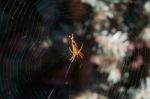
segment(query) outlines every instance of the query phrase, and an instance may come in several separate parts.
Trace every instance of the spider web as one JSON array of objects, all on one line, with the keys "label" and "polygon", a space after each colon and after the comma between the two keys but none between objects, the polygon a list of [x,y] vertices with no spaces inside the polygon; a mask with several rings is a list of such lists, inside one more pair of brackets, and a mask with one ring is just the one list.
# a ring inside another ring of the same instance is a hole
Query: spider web
[{"label": "spider web", "polygon": [[[50,99],[56,96],[57,98],[57,94],[54,90],[59,91],[58,86],[49,86],[44,84],[42,77],[48,73],[50,69],[56,68],[54,67],[58,65],[57,63],[65,63],[62,65],[67,65],[67,71],[65,71],[66,74],[63,81],[65,80],[68,73],[73,62],[72,61],[69,65],[66,61],[68,60],[69,53],[68,45],[64,43],[67,42],[65,37],[74,30],[72,26],[70,26],[70,17],[66,14],[68,13],[66,8],[62,6],[64,4],[63,0],[57,0],[59,1],[53,0],[1,0],[0,3],[0,99]],[[66,87],[63,91],[69,91]],[[69,23],[64,21],[69,20]],[[89,29],[87,28],[84,30],[86,31]],[[74,3],[73,6],[77,6]],[[63,37],[64,41],[61,41]],[[102,79],[106,79],[103,76]],[[49,78],[52,80],[54,78]],[[53,96],[53,92],[54,94],[55,96]],[[138,79],[138,77],[135,78]]]},{"label": "spider web", "polygon": [[[67,15],[65,14],[67,13],[65,7],[61,7],[63,0],[58,1],[38,0],[6,0],[4,1],[0,1],[0,60],[0,65],[1,63],[0,70],[0,98],[3,99],[36,99],[46,99],[51,97],[57,86],[56,87],[44,85],[42,79],[44,73],[44,75],[49,72],[49,69],[54,68],[57,63],[61,62],[68,59],[68,55],[69,49],[66,48],[67,44],[61,42],[66,42],[65,38],[67,34],[72,29],[66,29],[72,27],[64,23],[63,24],[64,19]],[[58,26],[56,25],[57,21],[61,21]],[[52,31],[51,35],[49,31]],[[61,48],[63,50],[57,50]],[[61,39],[64,38],[64,41]],[[46,61],[51,60],[48,62]],[[53,27],[54,24],[54,29]]]},{"label": "spider web", "polygon": [[[1,53],[0,51],[1,62],[0,91],[0,98],[3,99],[25,99],[28,97],[33,98],[31,97],[37,96],[41,97],[40,95],[46,96],[45,97],[45,99],[47,99],[46,97],[48,96],[48,92],[39,85],[39,80],[37,76],[37,71],[41,72],[40,71],[41,67],[41,59],[44,53],[46,52],[47,48],[41,48],[40,46],[46,38],[46,37],[39,28],[41,28],[41,22],[40,15],[37,14],[36,8],[36,4],[34,0],[30,1],[18,0],[9,0],[5,1],[0,1],[1,2],[0,9],[0,31],[1,29],[0,38]],[[30,84],[26,86],[27,81],[31,83]],[[29,88],[27,93],[26,88],[26,87]]]}]

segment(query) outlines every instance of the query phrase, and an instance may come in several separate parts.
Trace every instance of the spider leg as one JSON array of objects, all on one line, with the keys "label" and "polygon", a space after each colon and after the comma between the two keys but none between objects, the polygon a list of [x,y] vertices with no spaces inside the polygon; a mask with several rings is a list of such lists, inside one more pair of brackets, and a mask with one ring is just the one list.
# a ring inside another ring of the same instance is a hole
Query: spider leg
[{"label": "spider leg", "polygon": [[82,55],[81,51],[83,47],[83,44],[82,44],[78,52],[79,55],[82,60],[83,57],[83,53]]},{"label": "spider leg", "polygon": [[73,52],[69,46],[69,48],[70,51],[73,55]]},{"label": "spider leg", "polygon": [[73,56],[68,60],[72,61],[73,60]]},{"label": "spider leg", "polygon": [[74,61],[76,57],[73,57],[73,58],[71,62],[73,62]]},{"label": "spider leg", "polygon": [[72,57],[68,60],[72,61],[74,57],[73,51],[72,51],[70,47],[69,48],[69,49],[72,54]]},{"label": "spider leg", "polygon": [[82,44],[78,52],[80,53],[83,47],[83,44]]},{"label": "spider leg", "polygon": [[69,59],[72,63],[75,59],[76,57],[73,53],[73,56]]},{"label": "spider leg", "polygon": [[82,52],[79,53],[81,54],[79,55],[84,56]]},{"label": "spider leg", "polygon": [[75,59],[75,56],[72,56],[70,60],[72,63]]},{"label": "spider leg", "polygon": [[71,39],[73,40],[74,39],[73,32],[72,35]]},{"label": "spider leg", "polygon": [[81,52],[79,55],[81,59],[83,58],[83,54]]}]

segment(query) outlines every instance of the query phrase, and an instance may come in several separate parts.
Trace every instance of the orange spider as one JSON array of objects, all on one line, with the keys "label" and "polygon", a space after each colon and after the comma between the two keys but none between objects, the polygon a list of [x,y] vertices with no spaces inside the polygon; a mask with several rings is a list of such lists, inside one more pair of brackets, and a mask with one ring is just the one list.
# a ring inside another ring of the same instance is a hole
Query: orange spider
[{"label": "orange spider", "polygon": [[83,43],[80,48],[80,50],[77,45],[77,44],[74,39],[73,34],[71,35],[73,36],[69,36],[69,37],[71,41],[71,49],[69,46],[69,49],[72,54],[72,57],[68,60],[71,60],[72,63],[74,61],[76,57],[81,57],[79,58],[83,59],[83,53],[81,51],[83,47]]}]

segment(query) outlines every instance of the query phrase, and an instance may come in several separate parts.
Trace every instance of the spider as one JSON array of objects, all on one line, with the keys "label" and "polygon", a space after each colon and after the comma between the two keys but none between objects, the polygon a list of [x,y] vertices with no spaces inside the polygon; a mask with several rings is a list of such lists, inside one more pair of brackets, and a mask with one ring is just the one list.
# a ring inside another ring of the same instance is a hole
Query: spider
[{"label": "spider", "polygon": [[71,41],[71,49],[69,46],[69,49],[72,54],[72,57],[69,59],[72,63],[74,61],[76,57],[81,57],[79,58],[83,59],[83,53],[81,51],[83,47],[83,43],[80,48],[81,49],[79,49],[75,40],[74,39],[73,33],[71,37],[70,35],[69,37]]},{"label": "spider", "polygon": [[[79,58],[83,59],[83,53],[81,51],[83,47],[83,43],[80,48],[80,50],[77,45],[77,44],[74,39],[73,34],[71,35],[73,36],[69,36],[69,37],[71,41],[71,48],[69,47],[70,52],[72,53],[72,57],[69,59],[71,62],[68,69],[67,70],[65,77],[65,80],[67,76],[70,68],[71,67],[71,63],[75,60],[76,57],[81,57]],[[48,99],[50,99],[51,96],[54,90],[54,88],[53,88],[49,96],[48,95]]]}]

